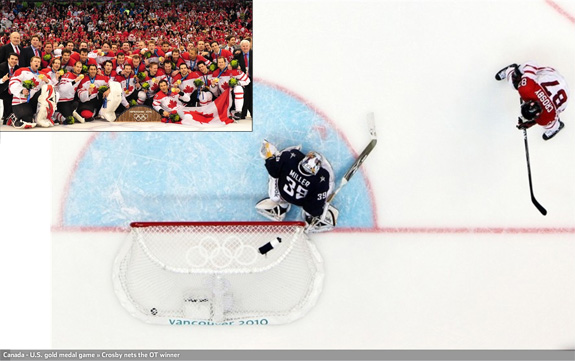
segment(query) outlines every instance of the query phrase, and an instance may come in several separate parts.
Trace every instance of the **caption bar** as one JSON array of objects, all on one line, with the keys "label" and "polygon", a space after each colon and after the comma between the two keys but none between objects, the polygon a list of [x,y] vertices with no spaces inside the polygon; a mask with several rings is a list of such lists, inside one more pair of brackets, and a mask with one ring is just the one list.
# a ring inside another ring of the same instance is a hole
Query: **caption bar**
[{"label": "caption bar", "polygon": [[335,361],[348,360],[431,360],[435,361],[462,360],[486,361],[497,360],[501,361],[508,360],[546,360],[575,361],[575,350],[477,350],[473,351],[463,350],[344,350],[0,350],[0,360],[141,360],[145,361],[150,360],[246,360],[252,361],[261,360],[280,360],[284,361],[295,360],[331,360]]}]

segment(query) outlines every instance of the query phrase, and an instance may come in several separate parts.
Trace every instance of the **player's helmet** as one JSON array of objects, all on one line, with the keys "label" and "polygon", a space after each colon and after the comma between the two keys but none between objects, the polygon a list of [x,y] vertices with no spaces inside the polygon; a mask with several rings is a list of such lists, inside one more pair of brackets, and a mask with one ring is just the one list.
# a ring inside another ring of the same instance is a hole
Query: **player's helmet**
[{"label": "player's helmet", "polygon": [[300,161],[299,166],[301,172],[305,175],[313,175],[317,174],[321,167],[322,161],[321,155],[315,152],[311,151]]},{"label": "player's helmet", "polygon": [[524,102],[521,106],[521,113],[524,118],[529,121],[534,120],[538,117],[541,111],[541,107],[538,102],[533,100],[531,100]]}]

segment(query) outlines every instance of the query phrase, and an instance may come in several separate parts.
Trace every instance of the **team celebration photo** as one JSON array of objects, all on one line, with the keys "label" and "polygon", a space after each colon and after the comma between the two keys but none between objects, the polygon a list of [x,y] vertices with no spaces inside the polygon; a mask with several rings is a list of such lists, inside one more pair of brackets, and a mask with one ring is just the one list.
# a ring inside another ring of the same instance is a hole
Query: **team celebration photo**
[{"label": "team celebration photo", "polygon": [[[252,5],[244,0],[156,2],[144,0],[128,2],[69,1],[41,2],[10,1],[1,6],[0,39],[0,112],[2,116],[2,130],[38,129],[61,130],[140,130],[150,130],[149,124],[154,124],[162,130],[195,130],[220,128],[227,130],[252,130]],[[120,123],[129,124],[128,128],[117,127]]]}]

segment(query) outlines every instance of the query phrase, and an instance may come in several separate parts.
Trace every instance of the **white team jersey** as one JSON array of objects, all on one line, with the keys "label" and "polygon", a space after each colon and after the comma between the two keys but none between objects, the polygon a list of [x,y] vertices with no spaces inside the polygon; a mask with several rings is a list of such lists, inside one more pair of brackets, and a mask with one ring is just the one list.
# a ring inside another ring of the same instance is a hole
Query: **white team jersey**
[{"label": "white team jersey", "polygon": [[9,87],[10,93],[13,94],[12,105],[16,105],[28,102],[28,96],[24,96],[22,92],[25,88],[23,84],[28,81],[33,82],[33,87],[29,91],[30,97],[33,97],[37,92],[41,91],[41,87],[45,84],[50,84],[51,80],[48,75],[37,72],[34,72],[28,67],[17,69],[13,76],[10,78]]},{"label": "white team jersey", "polygon": [[81,78],[79,80],[77,75],[71,72],[68,72],[61,77],[58,89],[59,94],[61,102],[65,102],[74,100]]},{"label": "white team jersey", "polygon": [[550,67],[541,67],[533,62],[527,62],[520,65],[519,70],[523,73],[523,77],[533,80],[543,88],[555,106],[558,114],[565,110],[570,93],[568,85],[564,77],[556,70]]}]

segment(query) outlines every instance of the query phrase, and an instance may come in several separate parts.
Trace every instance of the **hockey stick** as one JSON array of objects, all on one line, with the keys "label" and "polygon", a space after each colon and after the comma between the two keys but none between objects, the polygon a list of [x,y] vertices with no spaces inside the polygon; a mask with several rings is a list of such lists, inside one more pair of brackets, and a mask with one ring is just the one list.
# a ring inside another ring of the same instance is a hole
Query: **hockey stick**
[{"label": "hockey stick", "polygon": [[[322,219],[324,218],[329,206],[337,194],[349,181],[357,171],[362,164],[371,152],[375,147],[377,143],[377,136],[375,128],[375,122],[374,113],[372,112],[368,114],[368,126],[371,138],[370,142],[363,150],[355,161],[347,171],[342,178],[340,183],[337,189],[327,198],[326,203],[324,209],[324,213],[321,218]],[[306,232],[314,228],[319,220],[320,219],[315,218],[313,222],[308,225],[305,229]]]},{"label": "hockey stick", "polygon": [[547,213],[546,209],[537,201],[534,195],[532,181],[530,165],[529,151],[528,146],[527,131],[524,127],[523,131],[525,148],[526,160],[528,173],[529,185],[530,193],[532,202],[539,211],[545,216]]},{"label": "hockey stick", "polygon": [[371,138],[370,142],[364,149],[353,164],[347,171],[344,175],[338,187],[328,198],[326,203],[330,204],[336,195],[349,181],[357,171],[362,164],[370,153],[375,147],[377,143],[377,137],[375,128],[374,113],[368,113],[368,125]]}]

